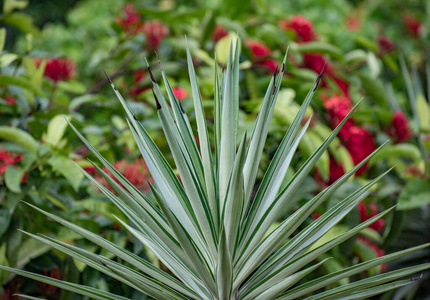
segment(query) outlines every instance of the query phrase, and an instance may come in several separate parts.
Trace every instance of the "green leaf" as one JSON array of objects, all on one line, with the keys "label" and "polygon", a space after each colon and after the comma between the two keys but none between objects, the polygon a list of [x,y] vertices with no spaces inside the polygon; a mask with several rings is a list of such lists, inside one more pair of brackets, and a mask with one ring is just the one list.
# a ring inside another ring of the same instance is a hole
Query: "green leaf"
[{"label": "green leaf", "polygon": [[20,129],[6,126],[0,126],[0,138],[6,139],[10,140],[19,144],[30,151],[32,154],[37,155],[37,152],[40,145],[39,144],[30,134]]},{"label": "green leaf", "polygon": [[0,55],[0,67],[5,67],[12,63],[14,61],[19,57],[17,54],[11,53],[6,53],[8,54],[4,54]]},{"label": "green leaf", "polygon": [[16,167],[12,165],[9,165],[6,170],[5,175],[5,181],[6,187],[10,190],[15,193],[21,193],[21,182],[25,172],[19,168]]},{"label": "green leaf", "polygon": [[[85,229],[63,219],[57,216],[42,210],[28,203],[26,204],[72,230],[78,233],[87,239],[104,249],[114,254],[120,258],[134,266],[145,274],[146,274],[172,287],[185,294],[190,291],[180,282],[165,272],[157,268],[147,261],[142,259],[138,256],[95,234]],[[40,244],[31,238],[29,241]],[[30,246],[26,251],[31,251],[32,247]]]},{"label": "green leaf", "polygon": [[319,278],[309,281],[303,284],[288,291],[282,295],[284,300],[295,299],[319,289],[328,285],[334,283],[343,278],[346,278],[355,274],[362,272],[371,268],[388,262],[401,257],[407,254],[415,251],[421,249],[428,247],[430,244],[424,244],[419,246],[411,248],[373,259],[344,269],[340,271],[334,273],[328,274]]},{"label": "green leaf", "polygon": [[45,298],[39,298],[31,296],[20,294],[14,294],[14,296],[18,296],[25,299],[34,300],[45,300]]},{"label": "green leaf", "polygon": [[55,155],[48,159],[47,163],[53,167],[53,169],[65,177],[69,182],[74,189],[77,191],[84,176],[72,161],[68,157],[64,156]]},{"label": "green leaf", "polygon": [[17,12],[11,12],[13,13],[6,14],[2,19],[3,22],[7,24],[11,25],[27,33],[32,34],[39,34],[39,31],[40,32],[38,28],[34,26],[32,17],[26,14]]},{"label": "green leaf", "polygon": [[[7,244],[5,243],[3,243],[0,247],[0,267],[1,265],[5,266],[9,266],[9,263],[7,258],[6,255]],[[5,280],[8,276],[8,272],[4,271],[0,271],[0,283],[3,284]]]},{"label": "green leaf", "polygon": [[17,77],[5,75],[0,75],[0,84],[18,86],[28,90],[39,96],[44,96],[44,94],[40,88],[36,86],[29,80],[23,77]]},{"label": "green leaf", "polygon": [[85,94],[87,95],[80,96],[72,99],[69,104],[69,111],[74,111],[80,108],[82,105],[87,104],[99,102],[104,100],[105,99],[104,96],[96,94]]},{"label": "green leaf", "polygon": [[[216,43],[215,48],[216,58],[219,63],[223,65],[226,65],[228,61],[228,57],[230,52],[228,49],[231,44],[233,45],[233,49],[232,50],[234,54],[236,50],[236,45],[238,37],[235,33],[230,32],[229,35],[226,36],[222,38]],[[239,53],[241,49],[241,44],[239,42]]]},{"label": "green leaf", "polygon": [[418,147],[412,144],[408,143],[402,144],[388,145],[380,151],[369,161],[369,165],[373,165],[380,160],[385,159],[389,159],[406,157],[415,163],[422,161],[422,156],[421,152]]},{"label": "green leaf", "polygon": [[4,28],[0,28],[0,54],[1,54],[4,48],[6,37],[6,29]]},{"label": "green leaf", "polygon": [[66,92],[77,94],[81,94],[85,93],[86,89],[85,85],[79,81],[73,80],[69,80],[65,81],[59,81],[56,87]]},{"label": "green leaf", "polygon": [[429,104],[421,93],[420,92],[417,96],[416,103],[418,118],[420,129],[425,130],[430,130],[430,108]]},{"label": "green leaf", "polygon": [[45,142],[49,145],[53,147],[59,147],[61,140],[63,137],[66,128],[68,123],[66,122],[70,121],[71,116],[57,115],[50,120],[48,125],[46,134],[44,134],[43,138]]},{"label": "green leaf", "polygon": [[322,292],[310,297],[306,298],[306,300],[328,300],[341,297],[363,289],[367,289],[376,286],[410,275],[415,274],[426,269],[430,268],[430,264],[428,263],[416,266],[384,273],[374,276],[353,282],[339,287]]},{"label": "green leaf", "polygon": [[427,179],[415,178],[408,182],[400,194],[398,200],[398,210],[408,210],[413,209],[430,204],[430,186]]},{"label": "green leaf", "polygon": [[218,248],[218,260],[216,272],[217,277],[218,299],[228,299],[231,297],[233,270],[232,265],[232,261],[224,229],[224,227],[222,227],[220,232],[220,236]]},{"label": "green leaf", "polygon": [[95,299],[104,300],[108,299],[115,300],[130,300],[127,298],[123,297],[103,291],[87,286],[63,281],[46,276],[44,276],[30,272],[25,271],[0,265],[0,270],[4,270],[10,272],[12,272],[18,275],[23,276],[28,278],[46,283],[78,294],[88,296]]},{"label": "green leaf", "polygon": [[3,13],[5,13],[6,14],[11,12],[16,9],[23,9],[25,8],[29,5],[29,1],[21,0],[4,0],[3,5]]},{"label": "green leaf", "polygon": [[310,42],[299,44],[293,44],[290,46],[292,51],[298,51],[302,53],[315,52],[328,54],[333,57],[340,58],[342,57],[342,50],[334,45],[326,42],[317,41],[315,42]]},{"label": "green leaf", "polygon": [[35,62],[32,58],[25,56],[22,61],[26,69],[29,76],[30,80],[35,88],[40,89],[41,89],[43,80],[43,77],[46,65],[46,59],[42,59],[39,65],[37,66]]}]

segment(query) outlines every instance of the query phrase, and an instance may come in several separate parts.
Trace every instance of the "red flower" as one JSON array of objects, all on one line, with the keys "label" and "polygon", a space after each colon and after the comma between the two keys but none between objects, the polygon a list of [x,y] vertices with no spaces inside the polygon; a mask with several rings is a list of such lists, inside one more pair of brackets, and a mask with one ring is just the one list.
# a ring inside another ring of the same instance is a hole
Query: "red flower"
[{"label": "red flower", "polygon": [[[140,191],[147,191],[149,188],[148,181],[152,181],[152,178],[150,177],[148,169],[143,159],[136,159],[134,164],[130,164],[123,160],[119,161],[112,166],[123,175],[133,185]],[[113,191],[113,189],[101,175],[96,175],[95,178],[103,185],[110,190]],[[116,179],[114,175],[110,173],[110,171],[104,166],[103,171],[105,172],[114,180],[119,183]]]},{"label": "red flower", "polygon": [[[76,64],[73,60],[64,58],[48,58],[46,61],[46,65],[44,73],[44,76],[51,79],[56,82],[59,81],[63,81],[67,80],[71,78],[75,75],[76,71]],[[35,61],[36,66],[39,66],[41,62],[41,58],[37,58]]]},{"label": "red flower", "polygon": [[361,25],[361,24],[360,20],[356,17],[351,16],[347,18],[346,23],[346,27],[351,31],[356,31],[360,29]]},{"label": "red flower", "polygon": [[215,42],[216,42],[222,38],[226,36],[228,36],[229,33],[227,29],[226,29],[221,25],[217,24],[215,27],[213,34],[213,38]]},{"label": "red flower", "polygon": [[[344,131],[343,137],[341,136],[342,143],[343,143],[349,152],[354,163],[354,164],[358,164],[360,162],[374,151],[376,147],[373,137],[368,130],[359,126],[355,125]],[[368,164],[366,164],[355,173],[359,175],[365,172]]]},{"label": "red flower", "polygon": [[246,45],[251,51],[253,56],[252,58],[254,63],[254,65],[263,67],[267,69],[271,72],[275,72],[276,68],[278,64],[277,61],[268,58],[271,54],[271,50],[263,43],[259,41],[248,39],[244,41]]},{"label": "red flower", "polygon": [[90,174],[96,174],[97,172],[96,168],[92,166],[87,166],[89,167],[83,167],[82,169],[85,171]]},{"label": "red flower", "polygon": [[139,13],[135,11],[134,7],[134,3],[130,2],[123,8],[122,12],[122,16],[117,16],[116,21],[119,26],[123,28],[123,30],[129,33],[133,34],[137,32],[141,24],[140,18],[141,20],[141,18]]},{"label": "red flower", "polygon": [[[354,163],[357,164],[360,162],[375,150],[376,146],[373,137],[367,129],[356,125],[352,119],[348,119],[339,133],[339,137],[342,143],[348,150]],[[327,99],[323,99],[323,105],[329,114],[332,127],[336,127],[344,118],[349,112],[351,108],[351,100],[345,96],[333,96]],[[362,174],[366,169],[366,165],[365,165],[357,171],[357,175]]]},{"label": "red flower", "polygon": [[278,62],[276,60],[272,59],[268,59],[258,63],[258,65],[259,65],[263,66],[269,70],[269,72],[275,72],[278,65]]},{"label": "red flower", "polygon": [[345,174],[345,171],[342,165],[338,164],[336,160],[332,157],[330,157],[330,161],[329,180],[329,184],[331,184],[333,183]]},{"label": "red flower", "polygon": [[176,99],[180,100],[184,100],[183,99],[188,97],[188,94],[185,89],[184,89],[180,87],[174,87],[176,88],[172,88],[173,94],[175,95]]},{"label": "red flower", "polygon": [[379,36],[377,39],[377,43],[379,48],[379,55],[383,55],[392,52],[395,48],[395,44],[387,37],[383,36]]},{"label": "red flower", "polygon": [[143,23],[142,27],[142,31],[143,31],[146,37],[146,42],[150,50],[154,50],[158,48],[164,38],[165,37],[169,35],[169,29],[166,25],[161,22],[157,20],[152,20],[154,21],[148,21]]},{"label": "red flower", "polygon": [[421,23],[416,17],[409,13],[404,13],[402,19],[405,26],[409,32],[413,37],[418,37],[422,27]]},{"label": "red flower", "polygon": [[[360,222],[364,222],[378,214],[378,209],[376,204],[374,203],[369,203],[368,205],[364,202],[359,202],[358,206],[360,217]],[[379,219],[372,224],[368,227],[380,232],[382,231],[385,224],[385,222],[383,219]]]},{"label": "red flower", "polygon": [[408,120],[406,116],[401,110],[398,110],[394,112],[392,122],[388,128],[387,133],[394,139],[396,143],[400,143],[405,142],[411,139],[413,135],[411,128],[409,126]]},{"label": "red flower", "polygon": [[0,174],[3,174],[6,170],[9,164],[10,165],[16,165],[16,163],[22,161],[23,159],[21,155],[21,154],[16,155],[10,152],[6,152],[4,149],[4,145],[2,145],[0,149]]},{"label": "red flower", "polygon": [[16,103],[16,101],[14,97],[10,95],[9,95],[5,97],[4,100],[8,105],[15,105]]},{"label": "red flower", "polygon": [[284,30],[290,30],[295,32],[296,36],[295,40],[298,42],[308,42],[313,40],[317,38],[317,34],[314,32],[313,25],[311,22],[300,15],[296,16],[292,16],[289,20],[280,20],[279,23],[280,28]]},{"label": "red flower", "polygon": [[[349,97],[343,96],[336,96],[336,95],[326,99],[323,98],[323,102],[324,108],[328,111],[331,125],[335,127],[344,119],[349,112],[351,108],[351,101]],[[353,120],[349,119],[344,126],[340,132],[344,131],[353,125]],[[338,134],[342,136],[342,133]]]},{"label": "red flower", "polygon": [[245,42],[246,46],[250,49],[253,55],[253,59],[256,60],[260,60],[270,55],[271,54],[271,50],[263,43],[259,41],[248,39],[246,39]]}]

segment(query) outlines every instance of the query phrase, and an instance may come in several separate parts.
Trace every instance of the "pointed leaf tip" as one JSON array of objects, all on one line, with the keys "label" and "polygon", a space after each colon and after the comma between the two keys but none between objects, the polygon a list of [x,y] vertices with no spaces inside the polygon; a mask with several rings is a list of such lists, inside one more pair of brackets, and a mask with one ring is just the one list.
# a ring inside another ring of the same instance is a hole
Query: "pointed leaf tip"
[{"label": "pointed leaf tip", "polygon": [[324,71],[327,64],[327,61],[325,61],[324,65],[316,81],[315,88],[314,86],[313,92],[315,92],[316,88],[317,88],[322,77],[322,75]]},{"label": "pointed leaf tip", "polygon": [[159,58],[158,54],[155,50],[155,52],[158,62],[160,70],[163,71],[163,70],[160,59]]},{"label": "pointed leaf tip", "polygon": [[155,83],[157,83],[155,79],[149,66],[148,64],[147,70],[148,69],[150,76],[151,80]]},{"label": "pointed leaf tip", "polygon": [[152,88],[152,92],[156,102],[156,106],[157,110],[161,109],[161,106],[156,95],[155,94],[154,90]]},{"label": "pointed leaf tip", "polygon": [[105,70],[103,70],[104,73],[107,79],[110,84],[113,84],[112,80],[110,78],[107,74]]}]

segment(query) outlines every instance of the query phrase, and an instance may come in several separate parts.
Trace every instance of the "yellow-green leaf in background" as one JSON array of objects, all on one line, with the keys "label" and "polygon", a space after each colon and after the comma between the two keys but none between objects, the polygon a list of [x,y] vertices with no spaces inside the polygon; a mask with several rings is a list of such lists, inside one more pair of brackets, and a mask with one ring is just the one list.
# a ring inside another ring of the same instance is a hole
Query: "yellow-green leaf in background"
[{"label": "yellow-green leaf in background", "polygon": [[417,95],[416,104],[419,121],[419,125],[420,129],[425,130],[430,130],[430,107],[428,103],[421,93]]},{"label": "yellow-green leaf in background", "polygon": [[46,64],[46,60],[41,61],[39,66],[37,67],[33,59],[32,59],[28,57],[24,57],[23,59],[23,63],[26,69],[32,83],[36,88],[40,89],[42,85],[43,76]]},{"label": "yellow-green leaf in background", "polygon": [[16,12],[12,12],[4,16],[2,20],[3,22],[13,26],[27,33],[38,34],[39,32],[38,28],[34,26],[32,17],[26,14]]},{"label": "yellow-green leaf in background", "polygon": [[22,9],[26,8],[29,4],[29,1],[21,0],[4,0],[3,3],[3,13],[5,13],[6,14],[11,12],[16,9]]},{"label": "yellow-green leaf in background", "polygon": [[[9,266],[9,263],[6,256],[6,252],[7,244],[5,243],[4,242],[0,248],[0,265],[7,266]],[[4,284],[3,283],[8,276],[9,273],[5,271],[1,270],[3,271],[0,271],[0,284]]]},{"label": "yellow-green leaf in background", "polygon": [[54,147],[58,147],[60,144],[61,140],[63,137],[67,124],[66,118],[70,120],[70,117],[62,115],[58,115],[53,118],[49,122],[46,134],[43,135],[43,140],[48,144]]},{"label": "yellow-green leaf in background", "polygon": [[[233,46],[233,53],[235,53],[236,49],[235,50],[236,41],[238,37],[235,33],[230,32],[229,35],[222,38],[216,43],[215,48],[216,57],[219,63],[220,63],[225,65],[227,63],[229,50],[230,46],[231,42]],[[241,51],[241,44],[239,40],[239,51]],[[234,61],[234,57],[233,55],[233,59]]]},{"label": "yellow-green leaf in background", "polygon": [[4,28],[0,28],[0,53],[2,52],[4,47],[6,36],[6,29]]},{"label": "yellow-green leaf in background", "polygon": [[18,58],[18,55],[13,53],[8,53],[0,56],[0,67],[4,67],[9,65],[10,64]]},{"label": "yellow-green leaf in background", "polygon": [[32,153],[36,155],[39,147],[40,146],[38,142],[28,133],[20,129],[7,126],[0,126],[0,138],[6,139],[10,140],[19,144],[30,151]]}]

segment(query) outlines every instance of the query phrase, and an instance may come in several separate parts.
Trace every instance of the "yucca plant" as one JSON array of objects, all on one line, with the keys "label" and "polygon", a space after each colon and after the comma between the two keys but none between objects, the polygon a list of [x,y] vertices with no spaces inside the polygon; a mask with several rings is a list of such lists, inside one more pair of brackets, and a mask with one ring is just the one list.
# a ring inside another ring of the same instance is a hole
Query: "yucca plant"
[{"label": "yucca plant", "polygon": [[[158,115],[175,163],[180,179],[109,79],[116,95],[126,111],[129,126],[154,180],[151,188],[154,199],[150,199],[135,188],[70,124],[70,126],[100,161],[116,177],[116,182],[95,163],[95,168],[117,193],[112,193],[83,170],[89,180],[103,192],[129,218],[129,224],[118,219],[123,226],[157,256],[170,272],[163,271],[144,259],[73,223],[33,206],[36,210],[80,234],[84,237],[115,255],[119,260],[113,260],[44,235],[26,234],[81,261],[142,293],[158,299],[298,299],[360,299],[408,284],[415,279],[397,280],[430,267],[429,263],[378,275],[328,290],[324,288],[343,279],[428,246],[423,245],[361,263],[307,282],[300,280],[325,262],[314,263],[317,257],[356,234],[395,208],[387,210],[318,247],[311,248],[313,244],[344,217],[361,200],[366,196],[369,190],[385,173],[370,182],[331,208],[319,218],[297,233],[298,229],[313,211],[370,159],[371,155],[284,220],[273,231],[268,230],[284,213],[283,209],[322,154],[356,108],[351,111],[320,147],[299,169],[289,182],[283,187],[283,181],[295,151],[311,120],[301,127],[302,119],[320,80],[320,75],[304,101],[301,108],[280,144],[255,194],[253,192],[260,160],[285,67],[286,55],[279,72],[275,72],[265,95],[254,127],[249,139],[246,134],[238,138],[239,82],[239,52],[234,52],[232,43],[226,68],[220,79],[216,63],[214,85],[214,154],[209,141],[208,128],[190,52],[187,46],[187,58],[199,144],[194,140],[194,134],[187,115],[174,95],[161,65],[161,73],[167,92],[167,101],[150,70]],[[106,291],[3,266],[2,269],[96,299],[128,299]],[[235,50],[239,48],[237,40]]]}]

